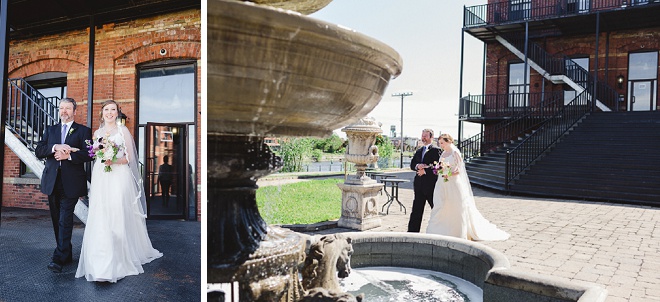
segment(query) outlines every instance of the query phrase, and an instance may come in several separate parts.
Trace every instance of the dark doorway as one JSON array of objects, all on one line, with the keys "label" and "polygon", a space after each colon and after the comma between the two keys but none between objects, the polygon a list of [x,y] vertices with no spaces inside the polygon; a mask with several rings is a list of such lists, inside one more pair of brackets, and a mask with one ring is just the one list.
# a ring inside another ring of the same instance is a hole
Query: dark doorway
[{"label": "dark doorway", "polygon": [[153,218],[186,219],[190,207],[188,203],[196,201],[188,199],[190,190],[194,189],[189,187],[188,177],[190,173],[188,161],[188,125],[182,124],[147,123],[146,129],[147,133],[146,137],[145,172],[145,192],[147,199],[148,216]]}]

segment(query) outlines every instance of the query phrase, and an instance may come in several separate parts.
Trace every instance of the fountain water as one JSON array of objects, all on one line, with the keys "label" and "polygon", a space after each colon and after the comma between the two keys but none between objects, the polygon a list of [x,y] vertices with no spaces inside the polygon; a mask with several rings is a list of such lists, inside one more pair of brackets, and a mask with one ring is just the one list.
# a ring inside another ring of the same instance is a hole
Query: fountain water
[{"label": "fountain water", "polygon": [[298,268],[304,257],[305,242],[300,235],[287,230],[267,226],[259,214],[255,199],[256,179],[279,169],[281,162],[263,142],[265,135],[323,136],[364,116],[376,106],[391,78],[401,73],[401,57],[386,45],[346,28],[313,19],[290,11],[278,10],[235,1],[213,0],[208,2],[207,110],[208,204],[207,208],[208,226],[207,238],[208,246],[208,283],[238,282],[241,301],[299,301],[303,294],[298,275]]}]

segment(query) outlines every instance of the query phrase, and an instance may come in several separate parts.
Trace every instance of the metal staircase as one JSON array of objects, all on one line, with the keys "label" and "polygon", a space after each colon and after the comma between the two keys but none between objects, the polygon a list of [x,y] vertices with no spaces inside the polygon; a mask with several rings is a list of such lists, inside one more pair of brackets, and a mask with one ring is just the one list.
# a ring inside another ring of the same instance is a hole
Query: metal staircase
[{"label": "metal staircase", "polygon": [[500,190],[507,190],[521,174],[548,150],[585,114],[591,111],[590,94],[583,92],[567,105],[563,105],[563,99],[557,99],[538,110],[544,114],[528,114],[497,124],[487,135],[479,134],[460,143],[460,148],[466,160],[466,167],[472,183]]},{"label": "metal staircase", "polygon": [[58,113],[59,103],[60,99],[53,97],[49,98],[45,97],[23,79],[8,79],[8,100],[5,136],[5,143],[40,179],[44,168],[44,163],[36,157],[34,153],[37,144],[40,140],[43,133],[47,126],[54,125],[59,122]]},{"label": "metal staircase", "polygon": [[540,45],[528,41],[527,46],[527,56],[525,56],[525,38],[517,36],[507,36],[499,35],[495,37],[498,42],[522,60],[527,62],[529,66],[545,78],[556,84],[566,84],[576,91],[576,96],[585,91],[590,94],[596,94],[595,105],[602,111],[607,112],[617,108],[618,94],[615,89],[603,82],[597,81],[590,73],[568,57],[561,55],[552,55],[546,52]]},{"label": "metal staircase", "polygon": [[566,56],[549,54],[538,44],[532,43],[523,37],[497,35],[496,40],[522,60],[527,62],[529,66],[554,84],[566,84],[576,91],[576,97],[569,104],[563,105],[563,96],[559,96],[551,102],[544,103],[534,110],[527,110],[524,114],[512,115],[510,119],[490,127],[486,133],[479,134],[462,142],[459,147],[463,153],[467,163],[466,167],[473,183],[501,190],[508,190],[538,159],[543,157],[583,116],[597,108],[601,111],[612,111],[617,101],[617,94],[615,90],[604,83],[598,81],[586,70]]}]

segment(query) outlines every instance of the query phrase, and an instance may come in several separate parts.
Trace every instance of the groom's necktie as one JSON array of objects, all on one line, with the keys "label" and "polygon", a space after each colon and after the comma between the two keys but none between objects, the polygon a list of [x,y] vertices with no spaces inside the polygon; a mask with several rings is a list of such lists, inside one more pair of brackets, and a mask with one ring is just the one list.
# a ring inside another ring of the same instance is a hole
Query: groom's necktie
[{"label": "groom's necktie", "polygon": [[424,157],[427,150],[427,146],[424,146],[422,152],[422,161]]},{"label": "groom's necktie", "polygon": [[67,124],[62,124],[61,142],[63,145],[65,142],[65,140],[67,132]]},{"label": "groom's necktie", "polygon": [[[61,140],[61,144],[64,144],[67,132],[67,124],[62,124]],[[61,160],[59,163],[60,167],[62,165]]]}]

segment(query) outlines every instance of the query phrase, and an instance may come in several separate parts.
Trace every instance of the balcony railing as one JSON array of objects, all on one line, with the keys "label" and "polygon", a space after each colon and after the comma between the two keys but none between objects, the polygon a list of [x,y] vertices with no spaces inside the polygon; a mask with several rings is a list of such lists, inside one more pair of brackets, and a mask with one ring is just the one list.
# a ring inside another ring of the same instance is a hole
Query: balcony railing
[{"label": "balcony railing", "polygon": [[525,114],[501,122],[492,127],[485,133],[481,133],[460,142],[459,148],[466,159],[477,157],[494,150],[515,138],[524,135],[537,127],[537,125],[546,119],[553,116],[563,108],[564,104],[562,92],[556,92],[549,95],[548,99],[538,106],[533,107]]},{"label": "balcony railing", "polygon": [[523,115],[530,113],[540,113],[539,108],[543,108],[545,104],[554,103],[554,100],[563,99],[563,91],[553,91],[555,92],[535,93],[521,93],[499,94],[477,95],[469,95],[460,99],[459,118],[463,119],[476,118],[492,118],[513,117]]},{"label": "balcony railing", "polygon": [[509,1],[504,1],[468,7],[465,8],[464,15],[464,28],[468,28],[519,22],[529,20],[538,20],[551,19],[559,17],[592,13],[598,11],[623,9],[660,2],[656,0],[594,0],[590,1],[576,0],[531,0],[529,1],[516,1],[514,4]]}]

